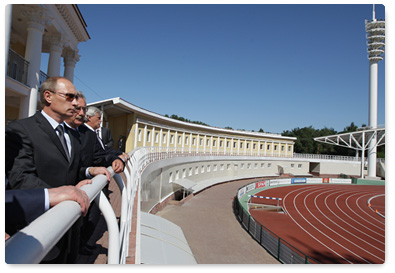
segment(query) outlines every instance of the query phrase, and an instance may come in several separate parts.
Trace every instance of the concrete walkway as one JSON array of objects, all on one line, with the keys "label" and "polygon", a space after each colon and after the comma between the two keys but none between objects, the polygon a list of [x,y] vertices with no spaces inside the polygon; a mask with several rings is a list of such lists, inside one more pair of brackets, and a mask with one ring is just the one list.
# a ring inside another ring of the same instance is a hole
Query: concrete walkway
[{"label": "concrete walkway", "polygon": [[279,262],[274,258],[249,235],[242,227],[238,221],[233,211],[233,200],[237,192],[237,189],[255,179],[250,179],[231,182],[220,184],[207,189],[199,193],[182,205],[168,205],[161,211],[156,214],[176,224],[181,227],[193,253],[196,259],[199,264],[278,264]]}]

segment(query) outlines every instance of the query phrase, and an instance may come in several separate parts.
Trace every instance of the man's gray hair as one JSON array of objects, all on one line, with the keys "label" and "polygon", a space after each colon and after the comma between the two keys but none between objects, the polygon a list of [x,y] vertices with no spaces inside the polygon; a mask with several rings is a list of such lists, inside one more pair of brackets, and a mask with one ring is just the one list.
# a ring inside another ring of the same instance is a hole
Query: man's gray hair
[{"label": "man's gray hair", "polygon": [[92,106],[89,106],[87,109],[87,110],[85,114],[85,122],[88,122],[88,116],[93,117],[91,116],[95,116],[98,113],[101,117],[102,113],[102,111],[96,107]]}]

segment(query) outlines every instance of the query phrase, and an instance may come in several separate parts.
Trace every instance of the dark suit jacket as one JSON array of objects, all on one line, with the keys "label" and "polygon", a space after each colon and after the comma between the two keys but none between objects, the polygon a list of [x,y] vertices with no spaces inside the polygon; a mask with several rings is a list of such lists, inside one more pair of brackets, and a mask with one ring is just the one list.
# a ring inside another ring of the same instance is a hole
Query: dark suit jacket
[{"label": "dark suit jacket", "polygon": [[109,128],[101,127],[102,137],[101,137],[103,142],[107,147],[112,149],[114,144],[114,143],[111,132]]},{"label": "dark suit jacket", "polygon": [[80,141],[77,132],[69,129],[65,125],[65,130],[68,130],[72,146],[71,161],[69,162],[58,137],[55,131],[43,115],[39,111],[36,114],[29,118],[18,120],[9,124],[6,128],[5,133],[5,144],[6,174],[9,181],[8,186],[9,189],[20,189],[49,188],[67,185],[74,185],[85,177],[84,173],[85,169],[80,168]]},{"label": "dark suit jacket", "polygon": [[29,224],[42,214],[45,212],[45,198],[44,189],[32,189],[28,190],[5,190],[5,230],[9,235],[13,235],[17,230],[21,229]]},{"label": "dark suit jacket", "polygon": [[116,159],[118,159],[119,152],[112,149],[105,147],[104,150],[98,140],[96,133],[94,132],[84,125],[81,125],[78,129],[80,134],[81,144],[81,152],[82,166],[86,167],[93,166],[102,166],[106,167],[111,166],[112,162]]}]

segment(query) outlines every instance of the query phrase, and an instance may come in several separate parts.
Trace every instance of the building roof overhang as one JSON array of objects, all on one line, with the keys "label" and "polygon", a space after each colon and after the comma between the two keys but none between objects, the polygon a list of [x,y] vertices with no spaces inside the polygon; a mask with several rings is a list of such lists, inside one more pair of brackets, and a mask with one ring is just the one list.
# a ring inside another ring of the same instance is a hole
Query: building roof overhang
[{"label": "building roof overhang", "polygon": [[294,137],[282,136],[279,134],[265,133],[234,130],[208,126],[197,124],[185,122],[174,119],[155,113],[132,104],[126,101],[119,97],[108,99],[87,104],[89,106],[93,106],[97,107],[103,111],[107,117],[111,117],[128,113],[135,113],[148,119],[155,119],[158,123],[163,122],[167,124],[171,124],[176,127],[189,128],[192,130],[201,131],[213,131],[217,134],[223,134],[240,135],[249,137],[278,139],[284,141],[288,141],[292,142],[298,138]]}]

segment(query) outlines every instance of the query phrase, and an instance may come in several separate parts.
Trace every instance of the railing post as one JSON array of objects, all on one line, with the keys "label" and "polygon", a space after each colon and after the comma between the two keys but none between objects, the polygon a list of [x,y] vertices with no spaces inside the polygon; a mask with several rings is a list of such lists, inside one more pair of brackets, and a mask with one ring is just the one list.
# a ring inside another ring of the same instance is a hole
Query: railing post
[{"label": "railing post", "polygon": [[101,190],[99,195],[95,199],[95,201],[98,205],[105,219],[107,225],[109,237],[108,256],[108,264],[119,264],[120,258],[119,230],[115,214],[109,202]]}]

